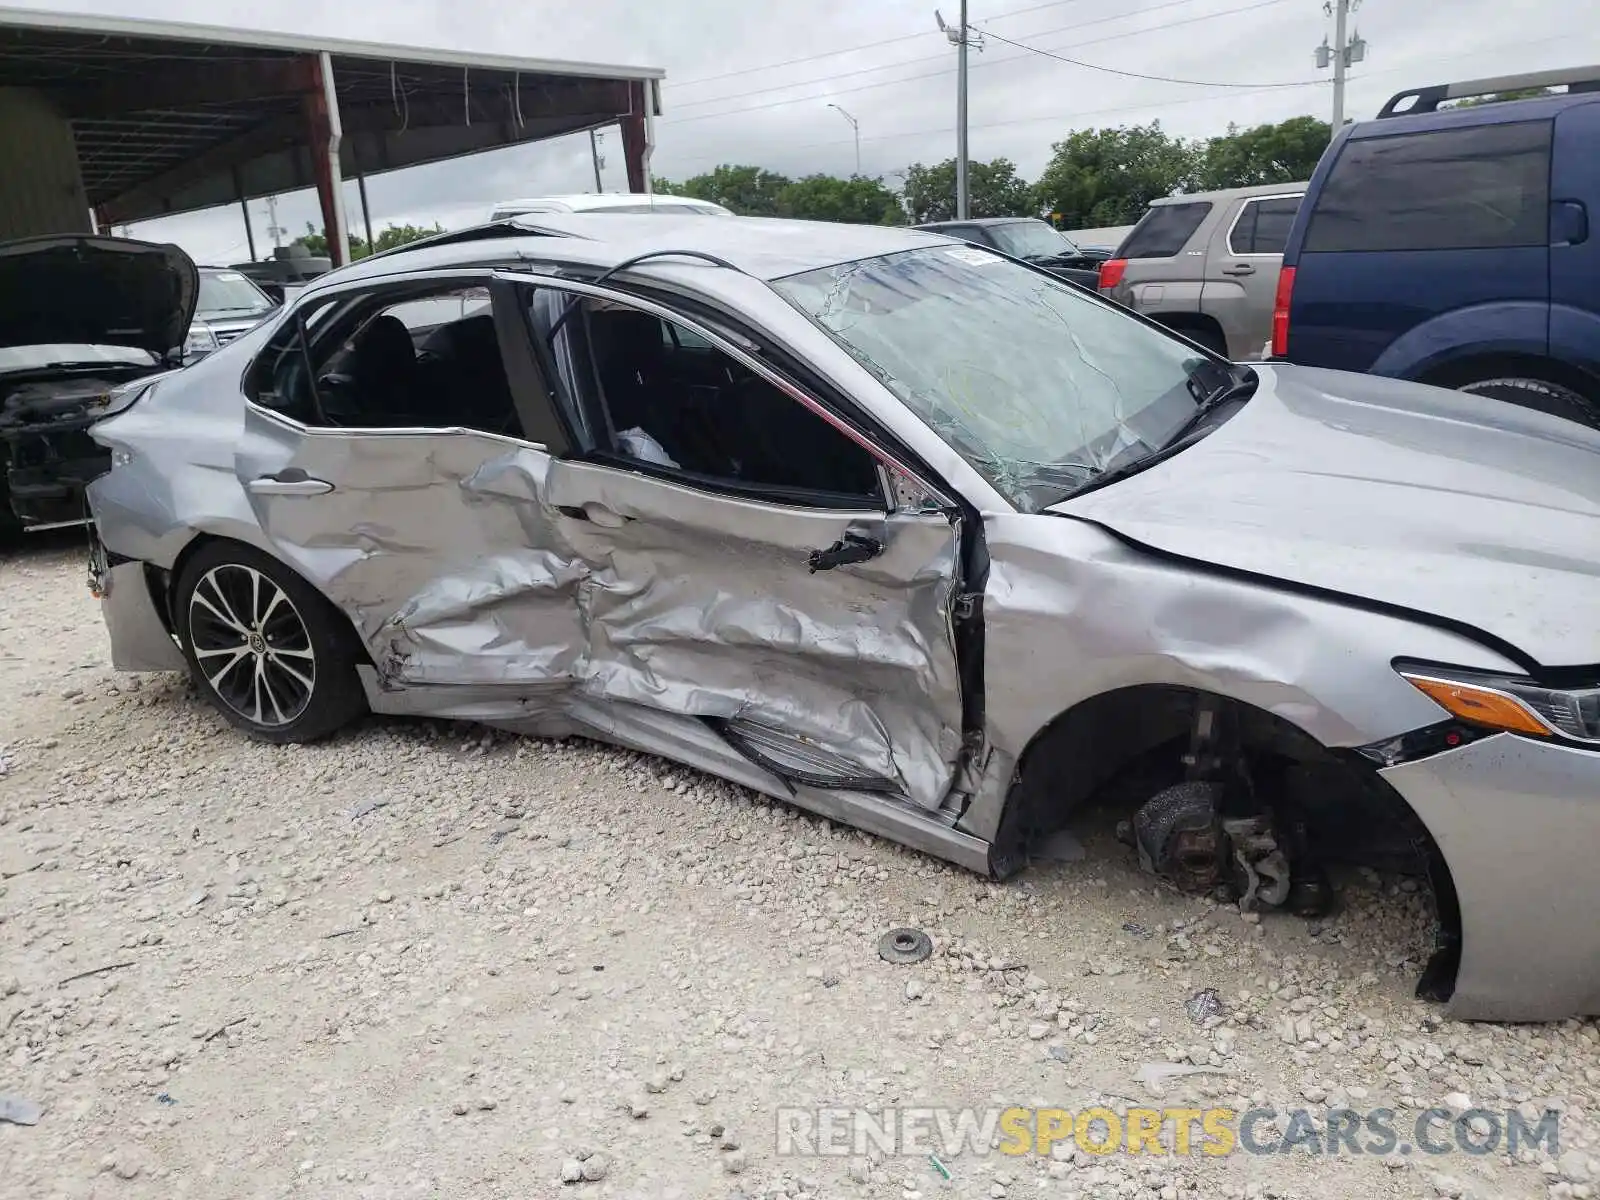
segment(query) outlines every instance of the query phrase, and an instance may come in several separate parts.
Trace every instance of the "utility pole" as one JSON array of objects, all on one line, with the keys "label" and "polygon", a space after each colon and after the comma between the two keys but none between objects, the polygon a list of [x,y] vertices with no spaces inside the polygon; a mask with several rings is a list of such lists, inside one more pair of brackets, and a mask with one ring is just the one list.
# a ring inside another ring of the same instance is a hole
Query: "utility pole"
[{"label": "utility pole", "polygon": [[593,166],[595,189],[597,194],[603,191],[601,171],[603,164],[603,159],[600,153],[597,131],[590,129],[589,134]]},{"label": "utility pole", "polygon": [[1326,69],[1331,63],[1333,70],[1333,92],[1331,134],[1336,136],[1344,124],[1346,72],[1350,66],[1365,59],[1366,44],[1357,31],[1354,37],[1347,40],[1347,22],[1349,14],[1359,6],[1360,0],[1325,0],[1323,12],[1335,18],[1334,46],[1329,47],[1326,37],[1316,51],[1316,63],[1319,68]]},{"label": "utility pole", "polygon": [[[967,0],[959,0],[959,25],[953,28],[945,25],[941,15],[936,11],[938,26],[949,42],[958,48],[957,142],[956,166],[956,219],[965,220],[969,214],[968,161],[968,47],[973,37],[967,19]],[[981,37],[977,45],[982,48]]]},{"label": "utility pole", "polygon": [[282,249],[282,237],[286,230],[279,225],[277,215],[277,195],[268,195],[267,200],[269,223],[267,230],[268,234],[272,237],[275,249]]},{"label": "utility pole", "polygon": [[853,129],[855,145],[855,177],[861,177],[861,163],[859,123],[851,114],[838,105],[830,102],[827,106],[836,110],[849,122]]}]

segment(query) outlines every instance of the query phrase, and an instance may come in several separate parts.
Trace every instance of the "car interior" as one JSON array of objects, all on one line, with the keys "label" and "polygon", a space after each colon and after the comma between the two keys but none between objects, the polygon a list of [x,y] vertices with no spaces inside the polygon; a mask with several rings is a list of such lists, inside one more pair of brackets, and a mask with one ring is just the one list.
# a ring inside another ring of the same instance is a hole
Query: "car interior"
[{"label": "car interior", "polygon": [[568,388],[592,409],[579,424],[590,429],[595,453],[758,492],[813,493],[877,500],[881,493],[875,461],[866,450],[753,371],[686,328],[644,312],[601,302],[583,301],[573,319],[563,322],[557,337],[571,336],[576,352],[561,361],[592,364],[593,380],[571,381]]},{"label": "car interior", "polygon": [[422,296],[369,298],[327,315],[309,334],[316,384],[312,392],[296,327],[285,326],[258,365],[254,391],[257,402],[311,425],[357,428],[461,427],[489,433],[522,436],[521,423],[512,398],[487,296],[475,289],[459,289]]},{"label": "car interior", "polygon": [[[570,299],[545,290],[532,311],[535,330],[555,328],[565,354],[553,356],[555,374],[575,398],[575,422],[594,457],[763,496],[843,499],[855,504],[883,502],[874,456],[822,418],[689,329],[648,313],[608,302],[582,301],[569,319],[556,321]],[[306,317],[315,388],[295,323],[281,329],[246,381],[257,403],[307,424],[345,428],[459,428],[523,437],[486,293],[458,287],[445,291],[370,296],[320,309]]]}]

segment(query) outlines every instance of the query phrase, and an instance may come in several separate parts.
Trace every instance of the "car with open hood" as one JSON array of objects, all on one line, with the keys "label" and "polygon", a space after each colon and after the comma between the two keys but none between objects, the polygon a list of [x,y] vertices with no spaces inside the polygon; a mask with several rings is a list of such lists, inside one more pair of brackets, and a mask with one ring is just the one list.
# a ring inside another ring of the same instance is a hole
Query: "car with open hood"
[{"label": "car with open hood", "polygon": [[953,220],[923,224],[915,228],[938,233],[1003,253],[1030,263],[1091,290],[1098,288],[1100,266],[1109,256],[1109,252],[1080,246],[1049,223],[1031,216]]},{"label": "car with open hood", "polygon": [[1099,803],[1125,803],[1127,852],[1171,886],[1270,914],[1323,915],[1337,900],[1337,868],[1353,861],[1427,880],[1438,922],[1418,989],[1463,1017],[1539,1019],[1600,1012],[1600,933],[1593,848],[1600,836],[1600,432],[1554,417],[1419,385],[1294,366],[1232,364],[1147,319],[1018,259],[921,231],[743,218],[559,215],[515,220],[395,250],[315,281],[283,312],[188,369],[146,386],[92,430],[116,464],[88,489],[98,538],[91,572],[120,670],[187,670],[217,713],[250,736],[279,744],[323,737],[366,712],[475,720],[533,735],[584,735],[668,758],[992,876],[1021,870],[1033,845]]},{"label": "car with open hood", "polygon": [[179,364],[199,291],[195,265],[178,246],[99,236],[59,235],[0,243],[0,532],[80,522],[87,516],[82,492],[89,481],[111,465],[109,453],[87,436],[88,427],[103,416],[120,390]]}]

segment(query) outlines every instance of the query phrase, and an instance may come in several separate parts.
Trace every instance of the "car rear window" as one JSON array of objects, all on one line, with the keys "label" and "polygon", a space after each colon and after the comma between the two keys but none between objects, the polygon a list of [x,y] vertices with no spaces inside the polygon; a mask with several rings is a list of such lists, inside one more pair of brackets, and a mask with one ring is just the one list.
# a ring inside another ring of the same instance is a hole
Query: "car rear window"
[{"label": "car rear window", "polygon": [[1157,205],[1150,208],[1125,239],[1115,257],[1129,259],[1171,257],[1179,253],[1213,208],[1211,202],[1191,202],[1187,203]]},{"label": "car rear window", "polygon": [[1348,141],[1315,203],[1305,241],[1305,251],[1387,251],[1539,246],[1548,244],[1550,121],[1510,123]]},{"label": "car rear window", "polygon": [[1303,197],[1297,195],[1250,200],[1242,207],[1229,236],[1229,248],[1234,255],[1271,254],[1281,255],[1284,251],[1290,230]]}]

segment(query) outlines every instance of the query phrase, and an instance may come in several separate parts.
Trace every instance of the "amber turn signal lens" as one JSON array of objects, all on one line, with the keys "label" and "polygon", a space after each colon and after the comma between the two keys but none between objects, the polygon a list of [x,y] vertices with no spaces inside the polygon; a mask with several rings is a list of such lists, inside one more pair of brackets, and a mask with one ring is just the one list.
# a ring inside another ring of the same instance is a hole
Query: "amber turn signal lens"
[{"label": "amber turn signal lens", "polygon": [[1551,736],[1551,730],[1519,701],[1494,689],[1423,676],[1404,674],[1406,679],[1456,717],[1483,726],[1542,737]]}]

